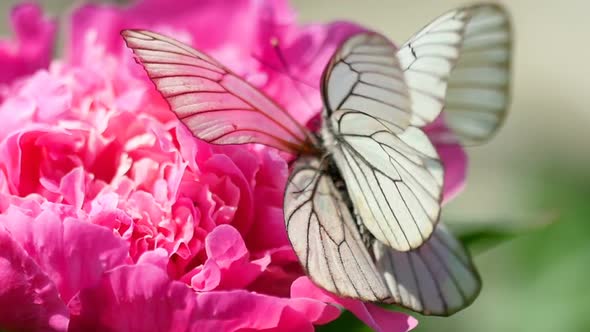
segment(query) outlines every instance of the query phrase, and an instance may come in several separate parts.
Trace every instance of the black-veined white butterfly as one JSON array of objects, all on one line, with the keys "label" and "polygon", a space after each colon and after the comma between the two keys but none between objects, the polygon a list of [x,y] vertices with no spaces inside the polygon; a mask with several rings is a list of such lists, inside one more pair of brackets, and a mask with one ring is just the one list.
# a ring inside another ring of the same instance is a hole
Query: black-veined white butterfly
[{"label": "black-veined white butterfly", "polygon": [[511,34],[509,20],[504,10],[496,5],[475,5],[446,13],[424,28],[399,49],[377,33],[360,33],[346,40],[333,56],[324,73],[321,84],[324,103],[323,124],[320,135],[311,133],[268,97],[210,57],[180,42],[149,31],[127,30],[121,33],[172,110],[196,137],[214,144],[260,143],[299,155],[296,161],[285,192],[284,213],[289,238],[300,261],[307,273],[316,284],[333,293],[361,300],[396,304],[424,314],[449,315],[469,305],[480,291],[480,279],[467,252],[442,224],[438,224],[443,184],[443,171],[437,152],[421,128],[436,119],[444,108],[445,124],[453,131],[453,138],[466,143],[479,143],[491,136],[503,120],[508,103],[511,47]]}]

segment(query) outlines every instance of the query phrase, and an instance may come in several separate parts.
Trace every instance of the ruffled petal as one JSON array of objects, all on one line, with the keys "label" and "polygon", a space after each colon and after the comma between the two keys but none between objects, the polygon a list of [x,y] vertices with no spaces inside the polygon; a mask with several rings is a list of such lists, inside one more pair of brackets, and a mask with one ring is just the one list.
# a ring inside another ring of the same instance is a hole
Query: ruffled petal
[{"label": "ruffled petal", "polygon": [[66,306],[62,301],[55,285],[33,260],[11,236],[7,231],[0,225],[0,308],[0,329],[10,331],[67,331],[69,320],[69,313]]},{"label": "ruffled petal", "polygon": [[43,211],[33,218],[29,215],[35,211],[12,208],[0,216],[0,223],[27,252],[27,253],[52,280],[56,285],[61,297],[66,303],[81,289],[94,284],[102,277],[102,273],[123,263],[128,255],[128,246],[122,239],[118,238],[108,229],[78,220],[70,215],[62,206],[47,203],[39,207]]}]

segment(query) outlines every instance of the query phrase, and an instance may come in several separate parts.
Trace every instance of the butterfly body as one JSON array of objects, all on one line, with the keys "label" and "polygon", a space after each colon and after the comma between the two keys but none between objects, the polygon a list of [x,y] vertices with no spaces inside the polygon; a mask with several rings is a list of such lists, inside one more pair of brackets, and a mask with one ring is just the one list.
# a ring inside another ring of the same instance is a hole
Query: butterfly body
[{"label": "butterfly body", "polygon": [[[495,5],[484,4],[461,8],[443,15],[420,31],[399,49],[380,34],[368,32],[349,37],[334,54],[323,73],[320,90],[324,105],[321,127],[317,133],[311,133],[270,98],[207,55],[170,38],[149,31],[127,30],[121,33],[158,90],[168,102],[171,109],[196,137],[213,144],[263,144],[295,155],[284,197],[284,214],[286,229],[295,253],[308,276],[319,286],[341,296],[382,303],[394,303],[421,313],[444,316],[453,314],[471,304],[479,292],[481,281],[466,250],[439,221],[444,184],[444,169],[433,142],[480,143],[492,135],[505,118],[508,96],[511,42],[509,20],[503,9]],[[423,128],[439,117],[444,108],[444,125],[451,129],[441,138],[426,135]]]}]

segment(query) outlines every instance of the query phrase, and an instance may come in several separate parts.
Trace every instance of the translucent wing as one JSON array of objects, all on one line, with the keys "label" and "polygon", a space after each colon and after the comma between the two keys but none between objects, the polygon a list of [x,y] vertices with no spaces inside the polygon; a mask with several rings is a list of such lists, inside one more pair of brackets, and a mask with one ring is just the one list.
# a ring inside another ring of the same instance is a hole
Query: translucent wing
[{"label": "translucent wing", "polygon": [[317,159],[303,158],[296,162],[285,191],[284,210],[287,229],[289,238],[300,261],[310,278],[321,287],[333,293],[366,301],[382,302],[387,300],[390,294],[370,255],[361,238],[356,224],[343,199],[324,169],[321,169]]},{"label": "translucent wing", "polygon": [[129,48],[131,48],[153,82],[178,117],[198,138],[214,144],[230,144],[259,143],[275,147],[285,151],[296,153],[314,149],[309,133],[282,109],[262,93],[208,56],[195,50],[189,46],[167,37],[148,31],[126,30],[121,33]]},{"label": "translucent wing", "polygon": [[389,248],[378,241],[374,242],[372,248],[377,268],[383,276],[386,284],[391,293],[391,298],[387,301],[427,315],[448,316],[468,306],[475,300],[481,288],[481,280],[467,252],[462,246],[443,225],[439,224],[432,236],[424,245],[417,249],[409,252],[398,252]]},{"label": "translucent wing", "polygon": [[510,76],[512,45],[510,20],[505,11],[500,7],[492,5],[473,7],[471,18],[466,26],[460,56],[449,79],[444,115],[446,124],[463,143],[470,144],[481,143],[492,136],[502,123],[506,115],[510,97]]},{"label": "translucent wing", "polygon": [[479,277],[472,264],[468,254],[441,224],[430,239],[418,249],[408,252],[398,252],[375,240],[367,233],[362,235],[342,196],[325,170],[315,158],[305,158],[298,161],[286,187],[284,209],[288,235],[298,257],[307,273],[314,282],[323,288],[338,295],[368,301],[398,304],[412,310],[433,315],[449,315],[469,305],[480,291]]},{"label": "translucent wing", "polygon": [[386,125],[393,131],[397,133],[401,132],[409,125],[411,116],[408,97],[408,93],[396,55],[397,48],[381,35],[372,33],[360,33],[347,40],[335,54],[326,68],[322,80],[322,93],[328,117],[335,110],[343,109],[365,113]]},{"label": "translucent wing", "polygon": [[[439,218],[443,173],[436,151],[422,130],[409,124],[410,106],[408,91],[395,56],[395,47],[379,35],[365,33],[349,38],[334,56],[324,75],[322,91],[329,118],[324,125],[323,136],[326,147],[332,154],[346,184],[352,203],[369,231],[380,241],[397,250],[404,251],[419,247],[431,234]],[[369,59],[379,65],[355,69],[351,64],[356,64],[357,53],[368,64]]]},{"label": "translucent wing", "polygon": [[501,123],[504,117],[508,103],[511,42],[511,30],[507,14],[501,7],[491,4],[485,4],[462,8],[446,13],[424,28],[403,45],[397,54],[401,65],[404,70],[412,101],[412,117],[410,121],[413,125],[423,126],[433,121],[445,107],[445,122],[461,140],[474,143],[484,140],[490,136]]}]

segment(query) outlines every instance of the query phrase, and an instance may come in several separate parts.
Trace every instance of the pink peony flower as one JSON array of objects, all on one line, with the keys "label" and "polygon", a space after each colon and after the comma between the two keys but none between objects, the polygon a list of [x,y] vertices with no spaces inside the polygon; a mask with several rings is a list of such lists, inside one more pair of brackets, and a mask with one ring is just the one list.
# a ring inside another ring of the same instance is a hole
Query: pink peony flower
[{"label": "pink peony flower", "polygon": [[[178,121],[124,47],[118,32],[124,28],[146,28],[174,35],[212,55],[276,99],[302,122],[310,121],[320,111],[319,78],[329,57],[342,40],[363,28],[344,22],[322,25],[298,26],[287,3],[235,0],[223,2],[180,1],[164,6],[162,0],[143,0],[125,8],[87,4],[72,13],[68,57],[7,86],[0,94],[0,118],[4,122],[0,136],[0,258],[0,304],[11,303],[10,311],[0,313],[0,329],[71,331],[235,331],[240,330],[307,331],[336,319],[344,306],[377,331],[407,331],[417,324],[412,317],[358,301],[340,299],[317,288],[304,275],[286,236],[282,207],[283,192],[288,175],[288,161],[276,150],[257,146],[212,146],[197,140]],[[438,148],[447,169],[445,196],[454,193],[463,181],[465,158],[460,147]]]},{"label": "pink peony flower", "polygon": [[[325,323],[337,318],[339,310],[321,300],[291,296],[291,283],[302,274],[286,236],[282,219],[282,195],[287,175],[287,163],[275,150],[250,147],[214,147],[198,141],[171,117],[155,118],[154,113],[166,113],[166,106],[153,91],[147,89],[144,81],[135,80],[103,54],[91,61],[96,66],[72,66],[56,63],[50,69],[31,76],[2,105],[0,117],[7,118],[19,110],[18,105],[28,105],[29,110],[0,138],[0,228],[8,234],[3,241],[21,250],[7,258],[7,266],[23,266],[23,261],[32,266],[22,272],[17,268],[4,269],[2,273],[10,276],[0,288],[5,300],[23,304],[0,321],[1,326],[49,326],[54,330],[85,331],[89,329],[165,331],[238,329],[312,329],[314,323]],[[65,102],[52,103],[46,111],[26,89],[39,84],[62,87],[51,97]],[[45,305],[55,307],[55,314],[26,303],[32,293]],[[117,90],[122,78],[129,83],[126,90]],[[251,311],[243,311],[244,303],[252,303]],[[40,281],[26,283],[32,276]],[[40,116],[45,112],[52,113],[53,117]]]},{"label": "pink peony flower", "polygon": [[0,40],[0,66],[2,70],[0,74],[0,84],[9,83],[16,79],[33,73],[39,69],[47,67],[50,62],[55,39],[56,25],[55,21],[44,16],[39,6],[32,4],[23,4],[14,8],[10,17],[12,28],[15,34],[14,40]]}]

